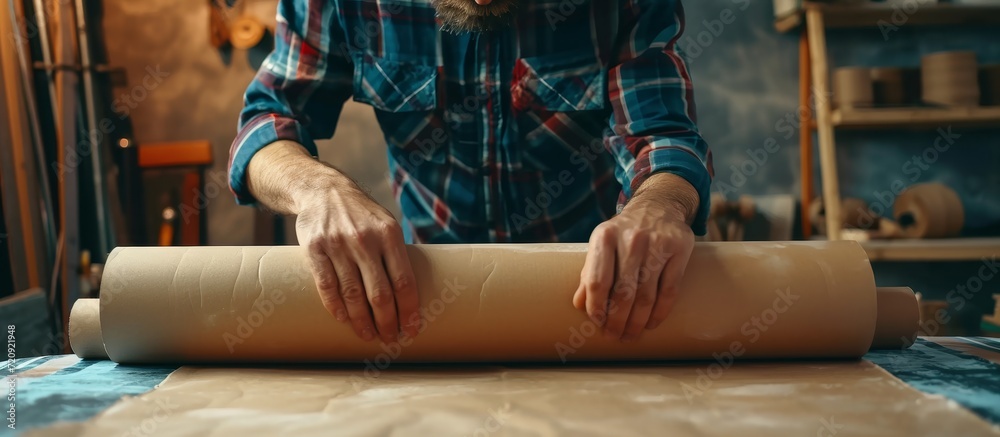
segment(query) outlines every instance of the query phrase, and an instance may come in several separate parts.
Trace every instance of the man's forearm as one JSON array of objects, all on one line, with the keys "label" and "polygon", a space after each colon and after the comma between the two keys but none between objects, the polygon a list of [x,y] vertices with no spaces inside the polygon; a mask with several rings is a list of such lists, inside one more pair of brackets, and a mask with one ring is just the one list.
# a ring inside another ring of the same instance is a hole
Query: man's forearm
[{"label": "man's forearm", "polygon": [[281,214],[298,214],[302,207],[302,203],[316,193],[335,191],[339,188],[353,187],[354,183],[344,174],[312,157],[303,146],[291,141],[278,141],[263,148],[255,154],[248,165],[247,180],[249,190],[259,203]]},{"label": "man's forearm", "polygon": [[683,221],[689,225],[693,223],[699,207],[699,196],[697,191],[686,179],[671,173],[657,173],[648,177],[640,186],[627,205],[623,208],[623,213],[633,209],[642,209],[648,213],[652,211],[662,211],[668,217]]}]

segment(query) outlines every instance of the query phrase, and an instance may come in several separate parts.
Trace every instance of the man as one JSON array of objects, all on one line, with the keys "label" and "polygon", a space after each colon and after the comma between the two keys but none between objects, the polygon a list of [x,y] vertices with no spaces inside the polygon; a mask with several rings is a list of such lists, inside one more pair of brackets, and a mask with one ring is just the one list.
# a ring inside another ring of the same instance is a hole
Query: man
[{"label": "man", "polygon": [[[609,337],[630,341],[658,325],[668,314],[693,247],[694,233],[705,232],[712,156],[696,128],[692,86],[685,64],[673,48],[684,27],[682,5],[672,0],[280,0],[275,48],[247,90],[239,131],[230,154],[230,184],[240,204],[259,203],[279,213],[296,214],[297,239],[307,251],[325,309],[366,340],[394,341],[400,333],[413,337],[419,328],[418,297],[404,242],[443,243],[589,241],[588,254],[572,304],[587,313]],[[331,138],[344,101],[350,97],[373,106],[389,147],[389,170],[403,215],[402,226],[344,173],[317,160],[314,140]]]}]

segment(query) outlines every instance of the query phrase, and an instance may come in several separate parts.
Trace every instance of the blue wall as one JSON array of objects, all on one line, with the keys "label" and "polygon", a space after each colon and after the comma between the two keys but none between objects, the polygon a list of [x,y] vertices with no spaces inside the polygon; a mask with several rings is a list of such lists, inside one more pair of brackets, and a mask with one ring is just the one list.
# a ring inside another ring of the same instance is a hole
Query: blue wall
[{"label": "blue wall", "polygon": [[[687,29],[679,44],[687,59],[695,82],[700,129],[715,152],[716,175],[714,189],[732,194],[794,194],[797,198],[800,193],[798,107],[798,33],[780,34],[774,30],[772,2],[757,0],[689,0],[685,2]],[[948,150],[937,155],[925,170],[910,161],[933,145],[937,132],[875,131],[837,132],[838,160],[842,195],[863,198],[891,210],[890,185],[897,180],[909,183],[939,181],[956,189],[965,204],[967,233],[976,233],[1000,220],[1000,130],[978,131],[953,127],[952,132],[961,135]],[[980,63],[1000,63],[1000,28],[929,28],[904,25],[884,36],[878,27],[829,31],[827,37],[832,66],[918,66],[920,54],[946,50],[976,50]],[[945,298],[952,289],[976,275],[982,262],[954,263],[876,263],[876,281],[881,285],[907,285],[933,298]],[[971,303],[955,313],[961,326],[970,327],[978,324],[978,316],[992,309],[992,293],[1000,293],[1000,275],[971,297]],[[760,162],[765,142],[773,139],[779,147],[761,166],[748,164],[749,153],[756,153]],[[819,190],[819,165],[816,161],[814,186]],[[878,197],[889,200],[884,206]]]}]

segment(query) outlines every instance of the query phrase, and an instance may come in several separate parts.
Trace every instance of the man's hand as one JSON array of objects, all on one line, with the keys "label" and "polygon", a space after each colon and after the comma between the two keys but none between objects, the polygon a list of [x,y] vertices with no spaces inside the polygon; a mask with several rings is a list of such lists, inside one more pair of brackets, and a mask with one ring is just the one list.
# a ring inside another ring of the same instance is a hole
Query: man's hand
[{"label": "man's hand", "polygon": [[368,342],[379,336],[385,342],[397,341],[401,329],[409,338],[415,336],[419,327],[418,296],[413,272],[406,252],[401,228],[389,212],[379,205],[344,174],[315,160],[298,144],[279,141],[255,153],[248,170],[251,193],[262,202],[280,212],[297,214],[296,231],[299,244],[307,250],[311,268],[323,305],[336,319],[350,324],[358,336]]},{"label": "man's hand", "polygon": [[574,306],[585,311],[598,326],[603,326],[605,336],[628,342],[636,340],[644,329],[655,329],[667,316],[678,294],[678,287],[694,246],[694,237],[690,223],[698,207],[698,195],[694,188],[682,178],[673,174],[661,173],[649,177],[639,188],[631,201],[620,214],[598,226],[592,234],[585,264],[581,273],[581,281],[573,299]]}]

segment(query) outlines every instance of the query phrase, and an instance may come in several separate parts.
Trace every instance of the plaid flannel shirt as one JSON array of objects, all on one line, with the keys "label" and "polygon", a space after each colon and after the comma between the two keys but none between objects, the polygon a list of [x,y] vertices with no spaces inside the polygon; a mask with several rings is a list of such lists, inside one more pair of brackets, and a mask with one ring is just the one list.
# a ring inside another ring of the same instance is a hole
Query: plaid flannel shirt
[{"label": "plaid flannel shirt", "polygon": [[315,140],[332,138],[344,101],[350,98],[373,106],[387,143],[393,191],[403,213],[403,227],[408,241],[436,243],[586,241],[595,226],[613,216],[647,177],[661,171],[679,175],[695,186],[701,198],[693,231],[703,235],[709,206],[709,187],[712,173],[711,154],[696,126],[693,88],[686,65],[674,47],[683,30],[683,8],[678,0],[524,0],[511,28],[489,33],[451,33],[442,31],[429,0],[280,0],[274,48],[247,89],[237,137],[230,150],[229,183],[240,204],[255,202],[247,188],[246,168],[254,153],[276,140],[293,140],[316,156]]}]

